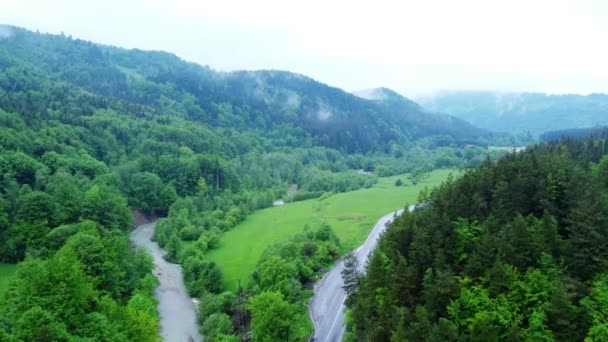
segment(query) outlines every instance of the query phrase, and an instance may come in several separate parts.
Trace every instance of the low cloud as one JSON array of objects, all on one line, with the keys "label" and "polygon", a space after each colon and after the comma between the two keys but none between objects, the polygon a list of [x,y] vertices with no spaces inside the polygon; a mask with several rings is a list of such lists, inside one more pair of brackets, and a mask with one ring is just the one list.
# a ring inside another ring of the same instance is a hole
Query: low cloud
[{"label": "low cloud", "polygon": [[385,100],[387,99],[387,95],[380,89],[376,88],[371,88],[373,89],[367,89],[356,91],[353,92],[353,95],[357,96],[364,99],[371,100]]},{"label": "low cloud", "polygon": [[288,108],[292,109],[296,109],[299,108],[301,101],[300,96],[295,93],[290,93],[287,98],[285,102],[285,104]]},{"label": "low cloud", "polygon": [[0,25],[0,39],[5,39],[11,37],[13,34],[13,29],[7,26],[4,26]]},{"label": "low cloud", "polygon": [[326,121],[332,117],[333,115],[329,107],[326,105],[322,103],[320,104],[319,105],[319,109],[317,112],[317,118],[321,121]]}]

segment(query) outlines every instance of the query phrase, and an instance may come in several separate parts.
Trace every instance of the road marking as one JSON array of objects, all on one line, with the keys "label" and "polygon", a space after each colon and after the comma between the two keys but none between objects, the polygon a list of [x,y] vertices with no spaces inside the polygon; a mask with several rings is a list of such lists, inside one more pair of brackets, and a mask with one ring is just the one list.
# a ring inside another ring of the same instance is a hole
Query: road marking
[{"label": "road marking", "polygon": [[[333,307],[333,303],[334,305],[335,300],[340,293],[339,289],[334,295],[331,301],[329,307],[328,305],[328,309],[332,309],[330,308]],[[328,316],[324,316],[323,323],[325,323],[325,321],[327,317]]]},{"label": "road marking", "polygon": [[[340,317],[340,312],[344,311],[343,310],[344,305],[345,297],[344,297],[340,306],[338,313],[335,317],[333,322],[330,328],[329,332],[327,336],[329,339],[332,335],[331,334],[339,317]],[[329,341],[327,338],[326,342]]]},{"label": "road marking", "polygon": [[[340,293],[340,291],[339,289],[331,300],[331,304],[330,302],[329,304],[330,309],[333,305],[334,307],[334,302]],[[326,320],[324,319],[323,319],[324,321]]]},{"label": "road marking", "polygon": [[[354,251],[358,259],[366,259],[376,247],[375,243],[373,247],[369,244],[379,240],[380,236],[388,227],[388,223],[392,222],[395,216],[398,216],[402,214],[404,210],[399,210],[397,211],[383,216],[373,227],[365,242]],[[342,301],[332,323],[328,334],[323,342],[330,342],[331,334],[335,327],[339,317],[342,315],[345,307],[346,294],[343,293]],[[323,277],[319,283],[315,284],[315,290],[320,289],[329,278],[331,273],[331,270]],[[340,342],[345,331],[346,327],[342,325],[339,331],[338,339]],[[331,301],[328,310],[332,307],[340,290],[338,289]],[[314,309],[312,308],[314,300],[314,295],[309,305],[312,315],[314,319]],[[365,271],[365,261],[358,260],[363,272]],[[327,320],[327,315],[325,313],[321,327],[324,327]],[[319,330],[317,324],[313,321],[315,328],[315,337]],[[411,205],[408,211],[412,212]],[[341,261],[335,266],[339,266]],[[329,313],[330,309],[326,312]]]},{"label": "road marking", "polygon": [[344,335],[346,327],[347,326],[343,325],[340,332],[339,331],[340,340],[342,340],[342,338]]}]

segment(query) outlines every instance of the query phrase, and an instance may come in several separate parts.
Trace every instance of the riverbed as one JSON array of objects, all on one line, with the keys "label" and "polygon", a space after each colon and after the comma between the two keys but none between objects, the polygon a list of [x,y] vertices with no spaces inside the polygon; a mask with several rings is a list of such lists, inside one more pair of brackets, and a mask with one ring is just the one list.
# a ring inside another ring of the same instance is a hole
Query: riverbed
[{"label": "riverbed", "polygon": [[145,248],[153,258],[154,262],[154,274],[159,280],[160,284],[155,291],[155,295],[159,301],[158,310],[160,317],[160,334],[165,342],[199,342],[203,340],[198,328],[196,308],[184,285],[183,276],[181,268],[178,264],[169,263],[162,257],[167,253],[155,242],[151,241],[155,227],[155,223],[148,223],[138,227],[132,232],[130,237],[133,244],[138,249]]}]

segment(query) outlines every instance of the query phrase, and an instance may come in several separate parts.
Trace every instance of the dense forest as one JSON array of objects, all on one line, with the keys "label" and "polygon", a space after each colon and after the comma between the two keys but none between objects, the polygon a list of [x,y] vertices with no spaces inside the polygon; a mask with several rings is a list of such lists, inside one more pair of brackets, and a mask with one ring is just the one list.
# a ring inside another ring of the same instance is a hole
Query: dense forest
[{"label": "dense forest", "polygon": [[[386,100],[365,100],[300,75],[276,71],[222,73],[184,61],[169,53],[122,49],[99,45],[65,36],[40,34],[5,26],[0,48],[0,261],[21,264],[5,298],[0,298],[0,340],[80,340],[113,341],[158,339],[158,321],[150,257],[130,249],[127,233],[132,226],[132,209],[160,218],[155,238],[168,252],[168,259],[183,264],[188,290],[203,301],[202,329],[211,340],[236,338],[232,333],[251,337],[250,329],[266,329],[254,303],[276,302],[277,307],[293,311],[292,319],[302,318],[301,303],[309,295],[301,286],[319,269],[337,257],[336,242],[329,227],[311,227],[287,248],[273,248],[252,277],[252,286],[238,294],[223,292],[220,268],[205,259],[205,252],[217,246],[219,236],[246,218],[253,211],[270,206],[274,200],[285,195],[290,184],[297,184],[301,192],[294,200],[373,186],[376,177],[409,172],[417,173],[443,167],[470,167],[481,163],[488,144],[515,145],[518,141],[511,136],[490,134],[456,118],[424,112],[420,107],[397,94]],[[284,287],[267,286],[264,262],[285,263]],[[278,338],[299,336],[297,331],[282,330],[269,332]],[[226,329],[209,331],[219,325]]]},{"label": "dense forest", "polygon": [[379,242],[379,247],[367,263],[367,271],[347,301],[350,309],[348,340],[393,341],[521,341],[604,341],[608,339],[608,303],[606,297],[608,289],[608,211],[608,139],[593,137],[579,140],[568,139],[536,145],[521,152],[511,154],[495,162],[487,160],[479,167],[466,172],[462,178],[449,181],[429,193],[421,195],[422,208],[398,217]]},{"label": "dense forest", "polygon": [[454,91],[452,92],[441,92],[434,95],[419,99],[421,105],[430,110],[450,114],[470,122],[474,122],[479,127],[498,132],[524,133],[528,132],[536,136],[546,131],[600,126],[608,124],[608,94],[591,94],[587,95],[567,94],[557,95],[537,93],[506,93],[486,91]]}]

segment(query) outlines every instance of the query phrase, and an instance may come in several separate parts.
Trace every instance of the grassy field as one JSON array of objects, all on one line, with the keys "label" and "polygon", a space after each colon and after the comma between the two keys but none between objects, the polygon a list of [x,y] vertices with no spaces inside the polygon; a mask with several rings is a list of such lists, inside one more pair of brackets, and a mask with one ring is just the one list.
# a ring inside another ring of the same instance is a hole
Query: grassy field
[{"label": "grassy field", "polygon": [[[390,212],[416,202],[419,191],[426,187],[430,188],[441,183],[451,173],[458,173],[454,170],[437,170],[432,172],[415,186],[410,184],[406,175],[381,178],[373,188],[345,193],[337,194],[323,201],[315,199],[265,209],[254,213],[238,226],[223,234],[219,247],[208,253],[208,258],[216,262],[223,270],[226,289],[235,290],[239,279],[243,285],[247,282],[257,263],[260,256],[267,246],[302,231],[306,224],[316,225],[322,222],[328,222],[333,228],[341,240],[343,254],[363,243],[372,227],[380,217]],[[403,186],[398,187],[394,185],[398,178],[404,182]]]},{"label": "grassy field", "polygon": [[10,264],[0,263],[0,296],[2,296],[6,290],[10,281],[14,276],[16,271],[16,267],[18,267],[14,264]]}]

